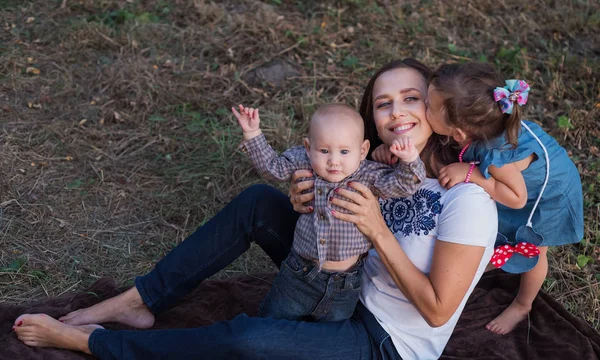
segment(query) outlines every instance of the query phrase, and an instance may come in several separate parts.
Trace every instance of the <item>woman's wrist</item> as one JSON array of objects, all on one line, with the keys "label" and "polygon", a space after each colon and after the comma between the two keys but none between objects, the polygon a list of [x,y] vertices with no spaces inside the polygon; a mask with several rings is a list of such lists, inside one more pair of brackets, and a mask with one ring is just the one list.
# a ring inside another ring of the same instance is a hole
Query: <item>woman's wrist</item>
[{"label": "woman's wrist", "polygon": [[390,235],[393,236],[393,235],[387,226],[383,226],[385,227],[380,227],[369,237],[371,241],[374,245],[379,245],[385,242],[385,241]]}]

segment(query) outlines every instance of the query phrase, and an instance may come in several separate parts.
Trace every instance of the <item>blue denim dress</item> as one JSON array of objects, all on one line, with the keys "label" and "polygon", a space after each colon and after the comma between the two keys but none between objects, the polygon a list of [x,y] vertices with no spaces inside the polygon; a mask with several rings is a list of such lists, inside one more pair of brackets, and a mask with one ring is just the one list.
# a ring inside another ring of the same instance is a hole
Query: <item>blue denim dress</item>
[{"label": "blue denim dress", "polygon": [[[486,178],[490,177],[488,169],[491,164],[498,167],[525,159],[533,153],[537,157],[522,173],[527,187],[528,197],[526,205],[521,209],[512,209],[497,203],[499,222],[499,240],[496,244],[508,243],[514,245],[522,240],[517,235],[517,230],[527,224],[531,214],[531,228],[542,237],[535,245],[540,246],[562,245],[579,242],[583,237],[583,202],[581,180],[577,169],[565,150],[537,124],[523,120],[516,150],[506,145],[504,135],[489,142],[477,142],[468,147],[463,157],[464,161],[479,161],[479,169]],[[525,272],[534,267],[538,259],[526,260],[516,256],[510,269],[502,268],[507,271],[517,273]],[[547,185],[544,190],[537,207],[532,211],[543,187],[547,174],[546,155],[550,161]],[[540,142],[545,146],[546,153]]]}]

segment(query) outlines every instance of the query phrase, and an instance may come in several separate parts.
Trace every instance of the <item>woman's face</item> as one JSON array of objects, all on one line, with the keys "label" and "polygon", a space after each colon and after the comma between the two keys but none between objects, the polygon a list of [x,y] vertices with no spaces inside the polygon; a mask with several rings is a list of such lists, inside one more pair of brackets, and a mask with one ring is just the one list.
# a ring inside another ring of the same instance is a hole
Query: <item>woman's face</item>
[{"label": "woman's face", "polygon": [[375,125],[380,139],[387,145],[391,145],[395,139],[403,137],[410,137],[419,151],[423,149],[432,133],[432,129],[426,119],[426,110],[425,99],[427,95],[427,82],[419,72],[410,68],[397,68],[382,73],[374,83],[373,92],[373,110]]},{"label": "woman's face", "polygon": [[440,93],[436,89],[434,85],[430,85],[428,89],[428,94],[426,103],[427,105],[427,120],[435,133],[442,135],[453,135],[453,128],[447,124],[445,111],[443,105],[443,99]]}]

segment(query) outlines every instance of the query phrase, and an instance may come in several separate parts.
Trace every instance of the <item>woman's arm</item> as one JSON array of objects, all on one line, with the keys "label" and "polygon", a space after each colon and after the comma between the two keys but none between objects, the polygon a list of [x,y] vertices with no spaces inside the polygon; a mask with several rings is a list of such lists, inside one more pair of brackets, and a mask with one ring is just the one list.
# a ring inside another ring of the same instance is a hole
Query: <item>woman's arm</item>
[{"label": "woman's arm", "polygon": [[381,214],[379,204],[377,200],[366,186],[353,182],[351,186],[363,194],[340,189],[339,194],[353,201],[354,203],[334,198],[333,203],[349,210],[355,214],[333,213],[336,218],[354,223],[364,234],[372,240],[374,246],[397,286],[407,298],[417,309],[430,326],[435,327],[443,325],[452,317],[468,290],[475,276],[485,250],[485,247],[465,245],[442,241],[437,241],[435,247],[429,276],[420,271],[409,259],[394,236],[387,227]]},{"label": "woman's arm", "polygon": [[386,233],[382,233],[372,240],[375,248],[399,289],[416,308],[431,327],[443,326],[453,315],[463,299],[473,280],[485,250],[483,247],[458,244],[442,241],[436,241],[429,277],[419,270],[410,260],[403,251],[395,237],[388,229]]},{"label": "woman's arm", "polygon": [[[487,180],[480,171],[478,167],[475,167],[469,181],[480,186],[496,201],[510,208],[516,209],[520,209],[524,207],[527,201],[527,191],[525,182],[521,171],[516,163],[510,163],[500,167],[490,165],[488,169],[491,177]],[[439,179],[441,185],[447,188],[450,188],[459,183],[465,180],[470,164],[466,163],[454,163],[445,167],[440,170]]]}]

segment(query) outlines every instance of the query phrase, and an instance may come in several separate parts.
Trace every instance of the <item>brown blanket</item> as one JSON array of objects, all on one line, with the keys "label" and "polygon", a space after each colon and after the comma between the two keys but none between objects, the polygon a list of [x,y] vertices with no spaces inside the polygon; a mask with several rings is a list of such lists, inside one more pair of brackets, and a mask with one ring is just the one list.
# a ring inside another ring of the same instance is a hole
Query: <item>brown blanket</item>
[{"label": "brown blanket", "polygon": [[[493,271],[485,274],[471,296],[441,359],[504,359],[519,360],[552,359],[587,360],[600,359],[600,335],[583,320],[572,315],[546,293],[540,293],[534,303],[529,326],[526,320],[507,336],[495,335],[485,329],[484,325],[503,310],[512,300],[518,287],[519,277],[498,271]],[[242,312],[255,316],[259,302],[266,293],[273,278],[273,273],[253,276],[243,276],[221,281],[206,281],[177,306],[158,317],[154,328],[172,328],[195,327],[230,318]],[[111,279],[100,279],[85,292],[76,294],[69,294],[28,305],[0,305],[0,359],[86,359],[91,357],[70,351],[30,348],[19,342],[11,331],[12,323],[18,315],[24,313],[45,313],[57,317],[79,308],[89,306],[101,300],[120,293]],[[114,329],[125,328],[115,324],[105,324],[107,328]]]}]

